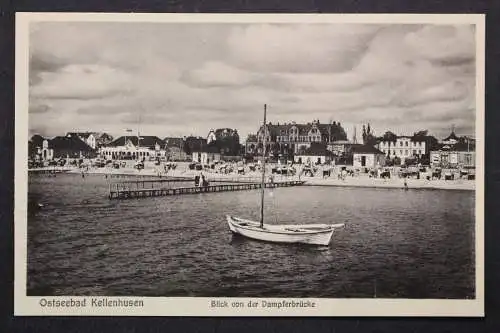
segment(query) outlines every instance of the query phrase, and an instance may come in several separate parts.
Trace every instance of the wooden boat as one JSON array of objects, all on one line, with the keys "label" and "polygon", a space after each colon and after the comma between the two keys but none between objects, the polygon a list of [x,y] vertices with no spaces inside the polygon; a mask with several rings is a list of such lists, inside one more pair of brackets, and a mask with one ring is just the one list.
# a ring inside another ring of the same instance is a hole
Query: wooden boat
[{"label": "wooden boat", "polygon": [[[282,243],[298,243],[318,245],[329,245],[330,241],[335,229],[345,226],[343,223],[339,224],[300,224],[274,225],[264,224],[265,165],[266,147],[265,136],[264,134],[263,145],[262,171],[261,194],[261,217],[259,222],[228,215],[226,217],[230,231],[239,235],[258,240]],[[264,126],[266,123],[266,105],[264,105]]]},{"label": "wooden boat", "polygon": [[336,224],[332,225],[322,224],[314,224],[296,225],[292,224],[282,225],[271,225],[267,224],[261,227],[259,222],[239,218],[227,215],[227,221],[232,232],[250,238],[264,241],[284,243],[299,243],[317,245],[329,245],[333,234],[336,229],[344,226],[344,224]]}]

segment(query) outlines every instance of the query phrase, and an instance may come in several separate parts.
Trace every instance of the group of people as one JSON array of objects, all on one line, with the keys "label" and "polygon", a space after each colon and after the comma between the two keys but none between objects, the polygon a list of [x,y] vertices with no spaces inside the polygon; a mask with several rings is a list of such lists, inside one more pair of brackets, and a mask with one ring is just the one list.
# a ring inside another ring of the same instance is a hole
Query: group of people
[{"label": "group of people", "polygon": [[194,179],[195,183],[195,187],[207,187],[209,184],[209,182],[208,182],[203,174],[202,173],[200,177],[200,175],[196,175]]}]

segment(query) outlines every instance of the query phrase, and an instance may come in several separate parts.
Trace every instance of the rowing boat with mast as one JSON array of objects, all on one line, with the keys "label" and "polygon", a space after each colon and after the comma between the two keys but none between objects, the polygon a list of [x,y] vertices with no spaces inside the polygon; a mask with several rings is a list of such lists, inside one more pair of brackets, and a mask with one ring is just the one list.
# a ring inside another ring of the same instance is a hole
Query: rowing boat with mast
[{"label": "rowing boat with mast", "polygon": [[260,222],[245,219],[228,215],[226,216],[230,231],[237,234],[250,238],[258,240],[281,243],[298,243],[318,245],[328,245],[336,228],[344,227],[344,223],[336,224],[298,224],[276,225],[264,224],[264,207],[265,183],[266,129],[266,105],[264,105],[264,117],[263,128],[264,132],[263,139],[262,170],[261,193]]}]

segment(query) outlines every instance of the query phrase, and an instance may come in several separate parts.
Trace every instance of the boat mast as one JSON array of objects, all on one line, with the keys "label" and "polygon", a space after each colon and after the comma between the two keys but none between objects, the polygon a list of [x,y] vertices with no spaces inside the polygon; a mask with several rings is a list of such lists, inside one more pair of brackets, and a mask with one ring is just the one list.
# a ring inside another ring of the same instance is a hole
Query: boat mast
[{"label": "boat mast", "polygon": [[141,115],[139,114],[138,124],[137,129],[137,159],[140,160],[139,158],[140,144],[140,127],[141,119]]},{"label": "boat mast", "polygon": [[260,223],[260,227],[263,228],[264,220],[264,206],[265,184],[265,167],[266,145],[266,134],[267,136],[266,127],[266,110],[267,106],[268,105],[264,104],[264,110],[263,131],[263,151],[262,158],[263,156],[262,163],[262,172],[261,193],[261,212]]}]

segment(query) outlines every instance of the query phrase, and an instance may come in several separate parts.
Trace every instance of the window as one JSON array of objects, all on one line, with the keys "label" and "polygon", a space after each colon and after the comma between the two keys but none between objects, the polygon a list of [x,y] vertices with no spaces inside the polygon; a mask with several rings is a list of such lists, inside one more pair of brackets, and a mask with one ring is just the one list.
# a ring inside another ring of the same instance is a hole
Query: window
[{"label": "window", "polygon": [[416,150],[413,150],[413,155],[416,155],[417,154]]},{"label": "window", "polygon": [[405,144],[406,147],[408,147],[408,141],[406,141]]},{"label": "window", "polygon": [[403,154],[403,150],[402,150],[399,151],[401,156]]},{"label": "window", "polygon": [[405,156],[408,156],[408,150],[405,150]]},{"label": "window", "polygon": [[400,147],[404,146],[403,145],[403,142],[401,140],[400,142]]}]

